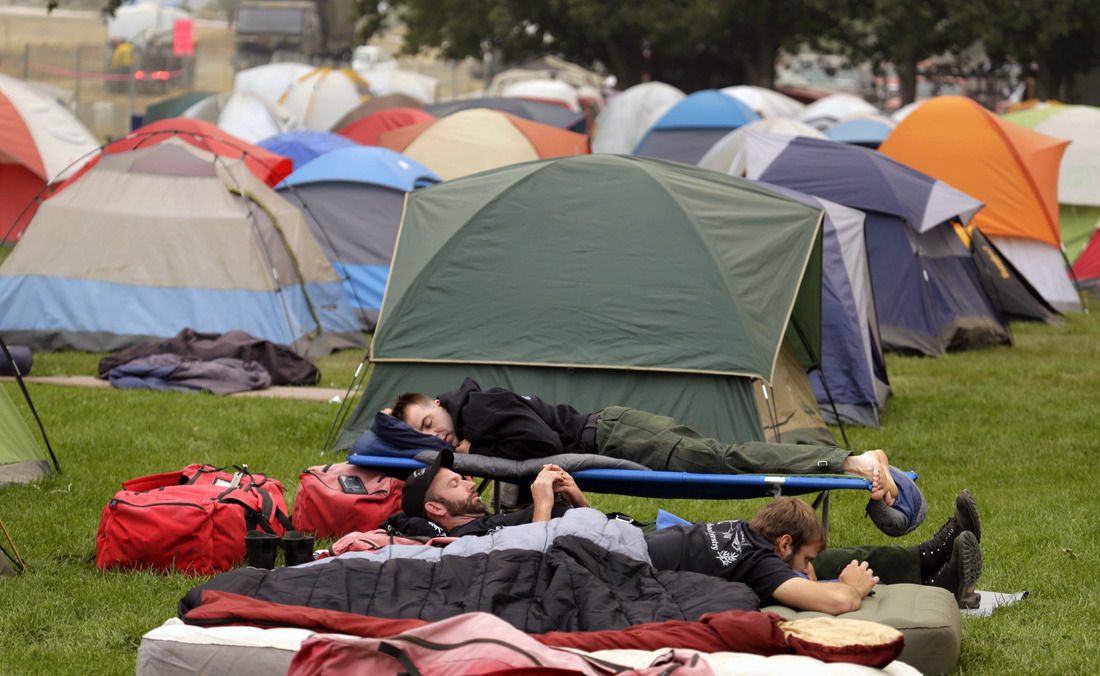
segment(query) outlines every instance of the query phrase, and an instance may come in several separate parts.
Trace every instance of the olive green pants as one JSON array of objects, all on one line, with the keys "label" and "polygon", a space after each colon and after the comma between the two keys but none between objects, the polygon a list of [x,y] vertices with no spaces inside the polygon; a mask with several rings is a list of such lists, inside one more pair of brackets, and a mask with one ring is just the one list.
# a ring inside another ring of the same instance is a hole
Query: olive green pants
[{"label": "olive green pants", "polygon": [[867,561],[875,575],[879,576],[881,583],[887,584],[906,583],[921,584],[919,551],[918,545],[905,547],[899,546],[868,546],[844,548],[828,548],[820,553],[813,562],[815,573],[820,580],[836,579],[840,573],[852,560]]},{"label": "olive green pants", "polygon": [[728,444],[706,437],[668,417],[624,407],[614,406],[600,410],[595,432],[595,453],[633,461],[655,470],[719,474],[796,474],[841,473],[841,465],[850,452],[836,447],[811,445],[756,442]]}]

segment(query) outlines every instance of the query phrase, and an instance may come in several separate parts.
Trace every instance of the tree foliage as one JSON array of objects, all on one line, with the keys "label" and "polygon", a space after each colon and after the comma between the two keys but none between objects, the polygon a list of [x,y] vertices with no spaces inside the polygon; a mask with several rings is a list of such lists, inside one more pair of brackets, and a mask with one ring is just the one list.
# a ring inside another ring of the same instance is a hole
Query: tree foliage
[{"label": "tree foliage", "polygon": [[1100,63],[1100,3],[1095,0],[928,0],[916,3],[893,0],[786,0],[780,3],[739,0],[457,0],[356,0],[366,21],[360,38],[364,41],[388,20],[402,21],[407,28],[405,51],[412,52],[435,46],[448,58],[477,57],[490,52],[514,62],[549,52],[590,67],[598,63],[616,75],[623,86],[654,78],[688,90],[739,83],[773,85],[779,50],[826,43],[856,59],[893,63],[899,72],[903,102],[914,99],[919,62],[946,52],[958,53],[980,39],[994,68],[1010,61],[1034,69],[1042,96],[1064,94],[1075,76]]},{"label": "tree foliage", "polygon": [[918,77],[918,64],[922,61],[946,52],[960,52],[974,42],[967,19],[953,10],[954,0],[926,0],[914,3],[891,0],[848,0],[840,10],[844,17],[840,29],[835,36],[843,52],[855,60],[868,60],[878,69],[879,63],[890,62],[897,71],[902,105],[915,101]]},{"label": "tree foliage", "polygon": [[833,22],[827,8],[832,0],[789,0],[782,3],[762,3],[749,0],[639,0],[627,3],[611,0],[392,0],[386,3],[358,0],[369,31],[377,30],[389,16],[403,22],[407,29],[404,50],[413,53],[424,47],[439,47],[447,58],[479,57],[487,51],[501,54],[506,61],[518,61],[550,52],[584,65],[602,64],[626,86],[649,78],[669,82],[688,90],[739,83],[774,84],[776,58],[781,47],[793,47]]},{"label": "tree foliage", "polygon": [[981,40],[993,64],[1015,62],[1024,68],[1024,74],[1035,78],[1038,91],[1032,94],[1040,98],[1072,98],[1074,77],[1100,65],[1100,3],[1095,0],[983,0],[979,3],[956,0],[958,13],[968,21],[973,29],[973,37]]}]

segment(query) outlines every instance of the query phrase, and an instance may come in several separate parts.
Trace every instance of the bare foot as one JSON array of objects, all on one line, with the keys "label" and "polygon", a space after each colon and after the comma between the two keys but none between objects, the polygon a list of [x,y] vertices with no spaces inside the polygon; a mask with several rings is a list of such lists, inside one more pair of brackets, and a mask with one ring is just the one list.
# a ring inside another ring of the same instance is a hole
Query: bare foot
[{"label": "bare foot", "polygon": [[886,454],[881,450],[876,449],[865,452],[859,455],[849,456],[842,465],[842,470],[872,481],[871,500],[884,500],[886,504],[892,506],[896,499],[898,490],[889,470],[889,464]]}]

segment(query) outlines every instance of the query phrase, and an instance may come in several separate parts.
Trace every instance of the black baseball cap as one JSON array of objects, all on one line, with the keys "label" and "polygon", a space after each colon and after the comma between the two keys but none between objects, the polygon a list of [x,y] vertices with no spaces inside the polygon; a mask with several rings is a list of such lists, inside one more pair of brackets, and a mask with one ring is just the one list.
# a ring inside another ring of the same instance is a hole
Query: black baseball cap
[{"label": "black baseball cap", "polygon": [[454,456],[452,451],[445,449],[439,451],[430,466],[414,470],[405,481],[402,498],[402,510],[405,515],[427,518],[424,509],[424,505],[429,487],[441,468],[452,469],[454,462]]}]

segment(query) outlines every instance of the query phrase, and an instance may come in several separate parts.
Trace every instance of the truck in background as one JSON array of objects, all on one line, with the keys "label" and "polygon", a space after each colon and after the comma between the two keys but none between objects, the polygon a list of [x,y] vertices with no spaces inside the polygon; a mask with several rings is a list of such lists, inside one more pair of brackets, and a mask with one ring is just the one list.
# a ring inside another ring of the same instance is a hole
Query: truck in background
[{"label": "truck in background", "polygon": [[235,40],[234,63],[235,71],[272,62],[293,61],[319,65],[346,64],[350,58],[355,29],[353,0],[245,0],[237,7],[234,25]]},{"label": "truck in background", "polygon": [[169,0],[155,0],[122,5],[107,20],[107,71],[112,77],[104,83],[109,92],[130,92],[131,82],[139,93],[163,93],[171,89],[187,90],[194,76],[194,42],[189,52],[179,52],[174,38],[178,22],[192,22],[192,15],[188,10]]}]

